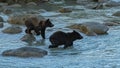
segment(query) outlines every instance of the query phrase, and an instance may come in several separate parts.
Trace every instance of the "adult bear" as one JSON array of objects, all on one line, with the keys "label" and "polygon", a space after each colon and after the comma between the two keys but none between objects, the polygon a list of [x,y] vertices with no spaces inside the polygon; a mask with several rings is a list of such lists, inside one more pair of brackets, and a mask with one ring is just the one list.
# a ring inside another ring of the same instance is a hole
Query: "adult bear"
[{"label": "adult bear", "polygon": [[25,21],[25,26],[27,27],[25,31],[27,34],[32,34],[31,30],[32,32],[32,30],[35,31],[36,34],[39,35],[41,34],[42,38],[45,39],[45,31],[47,27],[53,27],[54,26],[49,19],[43,21],[39,21],[37,18],[33,17],[30,18]]},{"label": "adult bear", "polygon": [[56,31],[58,32],[53,33],[50,37],[49,39],[52,44],[52,45],[49,46],[49,48],[55,48],[61,45],[64,45],[64,49],[68,47],[73,45],[73,41],[74,41],[78,39],[82,39],[83,38],[79,33],[75,31],[67,33],[60,31]]}]

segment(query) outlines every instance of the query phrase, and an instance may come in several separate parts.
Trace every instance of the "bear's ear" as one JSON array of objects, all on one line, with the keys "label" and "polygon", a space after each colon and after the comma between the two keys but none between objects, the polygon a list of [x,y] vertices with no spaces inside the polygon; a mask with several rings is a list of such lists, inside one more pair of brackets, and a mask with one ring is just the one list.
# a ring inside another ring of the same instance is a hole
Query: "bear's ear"
[{"label": "bear's ear", "polygon": [[49,22],[51,20],[47,19],[46,22]]},{"label": "bear's ear", "polygon": [[74,31],[73,29],[73,33],[76,33],[75,29]]}]

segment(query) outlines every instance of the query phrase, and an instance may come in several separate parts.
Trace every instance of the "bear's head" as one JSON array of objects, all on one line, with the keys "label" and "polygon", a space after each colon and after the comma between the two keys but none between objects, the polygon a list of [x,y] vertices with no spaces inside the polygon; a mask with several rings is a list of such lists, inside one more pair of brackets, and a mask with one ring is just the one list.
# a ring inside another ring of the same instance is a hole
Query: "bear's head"
[{"label": "bear's head", "polygon": [[39,26],[37,27],[44,28],[49,27],[53,27],[54,26],[49,19],[48,19],[44,21],[40,21],[39,24]]},{"label": "bear's head", "polygon": [[82,36],[77,32],[76,32],[74,29],[72,33],[75,40],[78,39],[82,39],[84,37]]},{"label": "bear's head", "polygon": [[54,26],[48,18],[45,22],[45,26],[48,27],[53,27]]}]

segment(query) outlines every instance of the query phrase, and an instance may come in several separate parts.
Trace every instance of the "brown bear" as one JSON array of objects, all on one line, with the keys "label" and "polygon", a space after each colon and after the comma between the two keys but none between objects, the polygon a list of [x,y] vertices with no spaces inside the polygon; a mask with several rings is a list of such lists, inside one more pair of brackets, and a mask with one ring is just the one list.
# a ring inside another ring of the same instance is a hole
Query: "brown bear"
[{"label": "brown bear", "polygon": [[77,40],[78,39],[82,39],[83,38],[79,33],[74,30],[73,31],[73,32],[66,33],[61,31],[58,31],[52,34],[49,39],[52,44],[52,45],[49,46],[49,48],[55,48],[61,45],[64,45],[64,49],[68,47],[73,45],[73,41]]},{"label": "brown bear", "polygon": [[[47,27],[53,27],[54,26],[48,18],[47,20],[38,22],[39,21],[35,18],[29,18],[31,19],[27,19],[25,22],[25,26],[27,27],[25,31],[27,34],[32,34],[32,32],[30,31],[34,30],[37,35],[40,35],[41,33],[42,38],[45,39],[45,31]],[[37,22],[39,23],[36,23]]]}]

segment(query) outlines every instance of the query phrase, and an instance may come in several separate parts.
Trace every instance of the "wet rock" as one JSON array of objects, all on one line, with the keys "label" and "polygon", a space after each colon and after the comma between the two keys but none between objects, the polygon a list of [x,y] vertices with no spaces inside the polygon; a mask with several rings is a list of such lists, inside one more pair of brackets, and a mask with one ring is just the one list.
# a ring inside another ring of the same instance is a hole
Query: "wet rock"
[{"label": "wet rock", "polygon": [[120,18],[120,11],[118,11],[114,13],[113,16],[119,16]]},{"label": "wet rock", "polygon": [[72,9],[70,8],[61,8],[63,9],[59,9],[59,12],[63,13],[67,13],[72,12]]},{"label": "wet rock", "polygon": [[3,22],[4,21],[2,17],[0,15],[0,22]]},{"label": "wet rock", "polygon": [[94,3],[90,4],[89,4],[85,7],[92,9],[103,9],[104,7],[102,3],[96,4],[97,3],[92,4]]},{"label": "wet rock", "polygon": [[7,9],[9,8],[3,10],[4,15],[5,14],[11,14],[13,12],[12,9]]},{"label": "wet rock", "polygon": [[35,35],[27,34],[25,35],[19,40],[30,43],[31,42],[35,41],[37,39],[33,36]]},{"label": "wet rock", "polygon": [[110,0],[108,0],[90,0],[94,2],[100,2],[98,3],[103,2],[101,3],[106,2]]},{"label": "wet rock", "polygon": [[1,29],[4,25],[3,22],[0,22],[0,27]]},{"label": "wet rock", "polygon": [[82,3],[87,2],[96,2],[98,3],[103,2],[101,3],[105,2],[108,2],[110,0],[77,0],[77,3],[81,3],[84,2]]},{"label": "wet rock", "polygon": [[59,5],[57,4],[61,5],[59,4],[64,4],[66,2],[63,0],[51,0],[49,1],[53,4]]},{"label": "wet rock", "polygon": [[9,5],[9,7],[16,8],[18,8],[23,7],[19,4],[11,4],[13,5]]},{"label": "wet rock", "polygon": [[23,57],[27,57],[25,58],[30,57],[42,57],[46,55],[47,55],[47,51],[44,50],[39,48],[27,47],[20,47],[22,48],[15,49],[7,50],[2,53],[3,56],[10,56]]},{"label": "wet rock", "polygon": [[91,1],[89,0],[77,0],[76,3],[81,4],[85,4]]},{"label": "wet rock", "polygon": [[22,32],[22,28],[14,26],[9,26],[11,27],[8,27],[1,31],[4,33],[10,34],[14,34],[21,33]]},{"label": "wet rock", "polygon": [[34,2],[31,2],[27,3],[27,6],[34,6],[38,5]]},{"label": "wet rock", "polygon": [[39,9],[38,11],[41,13],[48,12],[44,9]]},{"label": "wet rock", "polygon": [[105,6],[110,7],[120,6],[120,2],[110,1],[106,3]]},{"label": "wet rock", "polygon": [[35,14],[28,14],[22,13],[24,14],[16,14],[12,15],[8,18],[8,22],[11,24],[24,25],[25,20],[27,20],[29,18],[33,17],[37,19],[37,20],[41,20],[45,19],[43,16]]},{"label": "wet rock", "polygon": [[8,3],[0,3],[0,7],[7,6],[8,6]]},{"label": "wet rock", "polygon": [[80,24],[75,24],[67,27],[75,29],[77,29],[89,36],[99,35],[104,34],[106,34],[109,28],[106,26],[102,24],[95,22],[87,22]]},{"label": "wet rock", "polygon": [[105,24],[103,25],[110,26],[119,26],[120,24],[119,22],[107,22],[102,24]]}]

